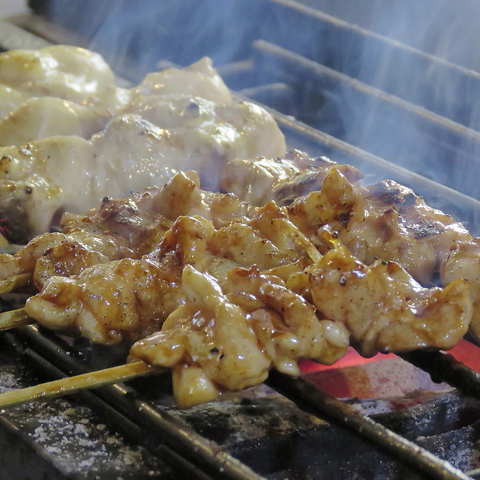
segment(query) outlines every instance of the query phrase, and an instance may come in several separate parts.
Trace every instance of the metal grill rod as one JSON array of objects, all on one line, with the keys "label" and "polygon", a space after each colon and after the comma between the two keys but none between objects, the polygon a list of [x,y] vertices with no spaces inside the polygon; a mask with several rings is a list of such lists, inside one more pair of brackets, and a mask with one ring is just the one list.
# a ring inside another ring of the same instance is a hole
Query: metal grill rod
[{"label": "metal grill rod", "polygon": [[[160,408],[140,398],[133,389],[121,384],[117,384],[100,388],[90,392],[84,392],[88,395],[87,400],[92,396],[115,411],[122,415],[113,419],[121,421],[121,416],[125,417],[131,422],[145,430],[152,439],[158,444],[163,443],[180,457],[187,458],[210,477],[219,480],[259,480],[263,479],[249,468],[214,444],[204,438]],[[78,352],[65,345],[61,346],[53,340],[54,336],[49,337],[40,333],[38,326],[28,326],[6,333],[18,347],[19,342],[24,343],[23,354],[35,360],[35,364],[42,368],[48,374],[57,378],[75,374],[86,373],[87,369],[79,360]]]},{"label": "metal grill rod", "polygon": [[294,378],[272,370],[268,379],[265,383],[272,388],[294,402],[300,408],[321,418],[326,417],[333,420],[343,426],[350,428],[363,437],[368,439],[379,447],[392,453],[399,459],[404,460],[418,470],[423,472],[433,479],[446,480],[467,480],[471,478],[447,462],[440,459],[431,453],[379,424],[370,418],[349,405],[319,390],[313,385],[301,378]]},{"label": "metal grill rod", "polygon": [[474,398],[480,401],[480,374],[458,361],[450,354],[440,351],[423,351],[419,350],[398,355],[402,358],[417,367],[429,373],[435,382],[445,382],[466,395]]},{"label": "metal grill rod", "polygon": [[[474,235],[480,235],[478,220],[480,213],[480,201],[459,192],[413,172],[407,169],[387,161],[340,140],[330,135],[315,129],[262,105],[271,113],[284,134],[290,148],[296,148],[309,152],[312,156],[319,155],[326,155],[339,163],[343,162],[348,163],[362,171],[375,172],[375,176],[371,181],[378,181],[389,178],[413,189],[417,194],[422,196],[428,204],[454,216],[459,221],[464,222]],[[240,94],[238,98],[244,98]]]}]

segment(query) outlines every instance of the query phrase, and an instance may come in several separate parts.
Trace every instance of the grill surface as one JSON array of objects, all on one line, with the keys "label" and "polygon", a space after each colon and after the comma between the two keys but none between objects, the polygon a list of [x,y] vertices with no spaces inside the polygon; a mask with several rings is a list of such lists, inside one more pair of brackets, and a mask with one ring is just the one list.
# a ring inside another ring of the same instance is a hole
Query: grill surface
[{"label": "grill surface", "polygon": [[[480,87],[480,76],[472,70],[395,41],[325,13],[287,1],[275,0],[226,2],[209,0],[200,4],[188,0],[163,5],[158,2],[122,3],[112,10],[96,0],[63,2],[30,0],[35,15],[18,17],[2,29],[0,41],[3,48],[37,48],[47,43],[73,43],[100,51],[121,77],[136,82],[161,61],[185,65],[204,55],[211,56],[231,88],[274,109],[289,146],[354,165],[365,172],[368,183],[389,177],[412,188],[434,206],[454,215],[478,235],[479,204],[475,178],[478,167],[476,156],[480,135],[475,129],[477,112],[470,101]],[[480,408],[480,383],[478,376],[442,355],[415,353],[404,358],[432,374],[435,379],[448,381],[466,396],[453,391],[415,407],[365,418],[330,398],[310,391],[308,385],[271,375],[270,386],[297,401],[299,408],[264,386],[249,391],[242,397],[181,412],[174,408],[168,379],[163,376],[83,394],[77,398],[15,408],[0,417],[0,442],[5,452],[0,466],[9,478],[89,479],[200,478],[256,478],[248,468],[271,479],[467,478],[463,473],[478,466],[480,426],[476,422]],[[1,337],[5,355],[0,358],[1,387],[5,390],[105,365],[87,363],[99,353],[81,348],[81,354],[49,335],[30,327]],[[367,68],[359,62],[364,53],[385,63],[381,72],[391,72],[380,81],[375,63]],[[411,73],[408,85],[398,81],[396,70],[401,66]],[[455,89],[456,108],[437,98],[450,98],[447,89]],[[371,422],[370,418],[401,435],[400,441]],[[357,122],[371,124],[371,131],[349,128]],[[414,447],[409,440],[435,454],[435,458]],[[431,87],[446,84],[443,96]],[[427,133],[426,137],[407,136],[418,130]],[[459,165],[469,169],[468,181]],[[210,19],[206,28],[200,28],[205,17]],[[403,145],[389,141],[397,136]],[[366,122],[365,108],[372,113]],[[45,37],[27,34],[26,29]]]}]

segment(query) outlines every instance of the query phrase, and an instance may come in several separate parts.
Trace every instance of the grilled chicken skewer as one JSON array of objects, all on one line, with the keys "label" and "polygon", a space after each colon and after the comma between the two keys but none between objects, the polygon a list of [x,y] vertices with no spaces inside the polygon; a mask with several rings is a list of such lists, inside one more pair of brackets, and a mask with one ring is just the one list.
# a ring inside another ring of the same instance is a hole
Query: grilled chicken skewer
[{"label": "grilled chicken skewer", "polygon": [[[273,366],[291,374],[298,374],[297,360],[304,357],[329,364],[343,355],[350,339],[365,356],[380,351],[401,351],[422,347],[450,348],[463,336],[470,321],[471,305],[466,282],[458,280],[445,290],[421,288],[397,263],[374,262],[370,267],[355,258],[341,242],[359,226],[352,220],[361,206],[364,213],[359,224],[369,232],[368,207],[373,211],[371,196],[346,177],[342,171],[357,179],[354,169],[327,164],[308,172],[322,182],[322,188],[297,199],[285,208],[270,202],[260,208],[251,208],[230,196],[198,191],[198,183],[180,173],[170,184],[180,181],[193,185],[183,197],[186,208],[176,203],[170,218],[188,210],[189,214],[170,221],[172,228],[159,234],[160,245],[146,255],[99,263],[64,272],[64,277],[46,275],[40,283],[42,291],[27,301],[26,312],[48,328],[71,334],[81,334],[100,343],[135,342],[130,357],[173,368],[175,391],[179,403],[185,406],[215,398],[222,389],[239,388],[262,381]],[[424,206],[415,196],[401,212],[405,197],[397,195],[375,200],[381,213],[397,209],[403,215]],[[233,324],[239,329],[241,348],[250,355],[247,370],[237,361],[239,345],[225,333]],[[128,217],[117,216],[122,222],[113,222],[131,247],[142,238],[129,228]],[[345,309],[344,299],[363,299],[352,309]],[[214,204],[221,215],[211,215]],[[136,218],[142,218],[141,209],[136,209]],[[335,229],[337,240],[327,233]],[[144,194],[136,194],[139,205]],[[211,292],[203,299],[200,291]],[[156,203],[148,195],[150,207]],[[426,264],[434,269],[428,256]],[[447,227],[455,224],[450,218]],[[445,238],[452,234],[446,229]]]},{"label": "grilled chicken skewer", "polygon": [[[147,75],[142,83],[130,89],[114,87],[112,73],[98,54],[77,48],[56,46],[36,51],[13,51],[0,55],[0,146],[0,188],[2,231],[10,241],[20,244],[47,230],[62,212],[84,213],[105,197],[122,197],[146,187],[165,183],[179,170],[211,171],[201,180],[204,186],[215,190],[219,187],[216,175],[224,163],[237,157],[280,156],[285,154],[285,140],[273,117],[262,108],[249,102],[235,100],[207,57],[184,69],[172,69]],[[16,109],[1,119],[2,101],[3,111],[24,100]]]},{"label": "grilled chicken skewer", "polygon": [[[179,217],[156,250],[139,260],[127,259],[91,267],[74,277],[50,277],[40,293],[27,300],[26,312],[47,328],[69,333],[79,333],[101,343],[140,340],[132,347],[131,358],[174,369],[174,394],[182,407],[214,399],[222,389],[239,389],[261,382],[273,366],[283,372],[296,375],[299,371],[296,362],[303,358],[331,364],[344,354],[350,339],[363,355],[372,355],[380,351],[403,351],[421,347],[452,348],[466,332],[472,314],[467,282],[457,281],[447,289],[423,289],[399,265],[378,263],[369,268],[357,260],[340,243],[325,254],[308,255],[308,241],[288,219],[281,209],[270,202],[247,221],[237,221],[216,229],[211,222],[200,217]],[[277,248],[278,232],[274,227],[268,238],[261,233],[263,225],[274,225],[278,220],[292,232],[284,236],[282,249]],[[259,252],[251,248],[257,244],[263,247]],[[159,331],[144,339],[153,330]]]},{"label": "grilled chicken skewer", "polygon": [[[321,159],[323,176],[314,170],[295,170],[290,163],[271,160],[256,165],[254,161],[235,160],[226,166],[223,181],[242,198],[258,202],[274,199],[281,204],[288,204],[289,217],[321,251],[326,251],[322,241],[324,232],[334,232],[351,253],[365,264],[370,265],[377,259],[396,262],[424,286],[435,284],[439,275],[442,286],[448,287],[454,281],[466,279],[469,283],[470,296],[473,303],[473,313],[469,331],[480,343],[480,239],[474,239],[468,230],[450,216],[430,207],[411,190],[392,181],[383,181],[365,188],[357,182],[361,175],[353,169],[328,167],[328,160]],[[308,197],[297,199],[299,193],[306,194],[312,185],[317,186],[320,179],[322,183],[321,190],[313,190]],[[245,188],[248,184],[255,185],[258,190]]]}]

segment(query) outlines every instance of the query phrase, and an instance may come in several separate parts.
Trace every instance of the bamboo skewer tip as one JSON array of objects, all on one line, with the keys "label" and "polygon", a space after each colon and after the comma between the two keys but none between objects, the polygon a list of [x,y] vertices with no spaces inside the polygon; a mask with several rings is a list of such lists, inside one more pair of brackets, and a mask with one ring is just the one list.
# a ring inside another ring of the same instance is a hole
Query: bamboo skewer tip
[{"label": "bamboo skewer tip", "polygon": [[24,308],[17,309],[0,313],[0,331],[7,330],[34,323],[36,321],[30,317],[26,312]]}]

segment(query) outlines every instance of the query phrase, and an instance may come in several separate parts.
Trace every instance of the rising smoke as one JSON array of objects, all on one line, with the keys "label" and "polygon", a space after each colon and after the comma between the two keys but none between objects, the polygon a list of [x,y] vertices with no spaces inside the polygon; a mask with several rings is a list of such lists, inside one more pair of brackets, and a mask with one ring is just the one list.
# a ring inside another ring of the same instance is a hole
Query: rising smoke
[{"label": "rising smoke", "polygon": [[[480,173],[480,89],[480,33],[480,1],[469,0],[302,0],[308,10],[296,9],[286,0],[183,0],[171,1],[143,0],[136,2],[125,0],[72,0],[68,2],[39,2],[44,13],[70,29],[78,31],[85,40],[85,46],[101,52],[117,72],[132,81],[139,81],[146,72],[157,69],[158,62],[165,60],[185,66],[207,54],[217,66],[250,58],[255,55],[253,40],[264,39],[323,65],[346,76],[347,81],[309,82],[276,65],[278,80],[296,84],[295,96],[305,96],[298,103],[311,104],[310,98],[321,98],[307,118],[300,110],[299,118],[364,150],[410,169],[476,198],[480,198],[477,177]],[[270,82],[271,77],[254,79],[255,83]],[[349,79],[353,78],[361,83],[353,84]]]}]

